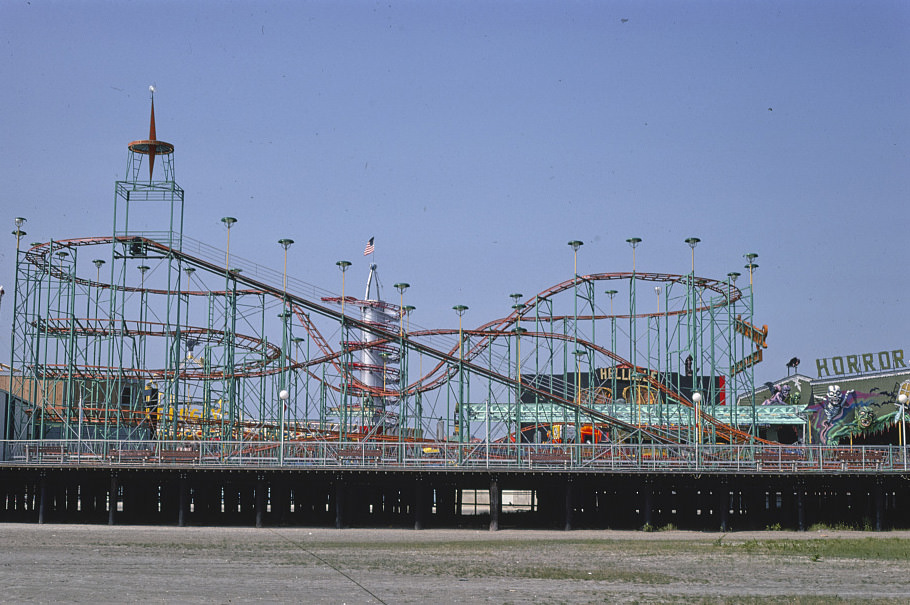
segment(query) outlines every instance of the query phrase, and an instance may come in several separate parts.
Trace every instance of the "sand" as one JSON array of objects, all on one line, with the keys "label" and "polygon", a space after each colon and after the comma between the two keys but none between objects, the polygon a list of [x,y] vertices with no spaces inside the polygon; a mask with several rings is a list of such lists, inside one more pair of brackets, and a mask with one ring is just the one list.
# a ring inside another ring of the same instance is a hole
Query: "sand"
[{"label": "sand", "polygon": [[[910,596],[910,532],[871,533],[852,531],[710,533],[670,531],[648,533],[628,531],[504,531],[446,530],[170,527],[0,524],[0,584],[3,602],[145,602],[190,603],[273,602],[332,603],[606,603],[626,602],[745,603],[909,602]],[[815,547],[832,540],[856,539],[886,542],[909,554],[865,559],[848,554],[819,555]]]}]

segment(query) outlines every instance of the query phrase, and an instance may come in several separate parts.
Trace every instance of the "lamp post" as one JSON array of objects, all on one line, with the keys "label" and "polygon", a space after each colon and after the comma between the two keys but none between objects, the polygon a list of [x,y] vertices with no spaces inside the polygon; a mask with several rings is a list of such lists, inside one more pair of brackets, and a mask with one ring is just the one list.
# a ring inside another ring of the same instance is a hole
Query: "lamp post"
[{"label": "lamp post", "polygon": [[[519,465],[521,461],[521,418],[522,414],[521,397],[521,335],[528,331],[520,326],[516,326],[513,330],[516,336],[516,376],[517,380],[516,393],[516,434],[517,458]],[[487,408],[487,443],[489,440],[489,408]]]},{"label": "lamp post", "polygon": [[691,250],[691,263],[693,277],[695,270],[695,249],[697,245],[701,240],[696,237],[690,237],[684,241],[690,246]]},{"label": "lamp post", "polygon": [[196,269],[193,267],[186,267],[184,270],[186,274],[187,278],[187,290],[191,289],[190,288],[191,280],[192,276],[195,272]]},{"label": "lamp post", "polygon": [[[574,352],[576,359],[576,395],[575,418],[575,442],[573,459],[577,462],[580,462],[581,442],[581,425],[580,408],[582,404],[582,394],[580,366],[582,357],[586,355],[586,351],[577,348]],[[593,418],[592,420],[592,443],[593,441]]]},{"label": "lamp post", "polygon": [[[578,249],[584,244],[579,240],[574,240],[567,243],[573,250],[573,256],[574,260],[573,271],[574,280],[573,287],[573,301],[574,305],[573,326],[573,347],[578,348],[578,295],[577,291],[578,285],[577,256]],[[580,430],[576,423],[576,433]],[[564,359],[564,365],[567,365],[567,359]]]},{"label": "lamp post", "polygon": [[[573,285],[573,303],[574,307],[573,318],[573,346],[576,350],[578,346],[578,285],[577,254],[578,250],[584,243],[579,240],[574,240],[567,243],[573,249],[574,265],[573,274],[574,278]],[[579,417],[577,404],[576,404],[574,423],[575,423],[576,439],[580,430],[578,425]],[[564,369],[568,364],[568,357],[564,353],[564,361],[563,359]]]},{"label": "lamp post", "polygon": [[523,295],[516,293],[510,295],[511,298],[513,298],[514,304],[510,307],[514,310],[516,318],[515,321],[516,325],[520,325],[521,317],[521,311],[527,306],[523,303],[518,302]]},{"label": "lamp post", "polygon": [[905,432],[906,428],[904,424],[905,420],[905,412],[908,401],[908,395],[905,393],[900,393],[898,397],[898,402],[900,409],[899,441],[899,443],[901,448],[903,464],[906,469],[907,461],[906,440],[906,434]]},{"label": "lamp post", "polygon": [[639,237],[633,237],[625,239],[632,249],[632,273],[629,283],[630,290],[629,295],[629,358],[633,367],[637,367],[637,343],[636,300],[637,294],[636,289],[636,249],[643,239]]},{"label": "lamp post", "polygon": [[279,413],[280,413],[279,432],[280,430],[279,441],[280,446],[279,451],[279,465],[282,466],[284,461],[285,424],[287,401],[289,398],[289,391],[286,389],[281,389],[279,393],[279,398],[281,403]]},{"label": "lamp post", "polygon": [[[513,330],[517,337],[517,346],[516,371],[518,383],[516,391],[516,430],[518,450],[518,461],[521,461],[520,449],[521,426],[521,357],[520,352],[521,334],[527,331],[520,326],[521,318],[521,313],[526,305],[519,302],[524,295],[520,293],[513,293],[509,295],[513,302],[512,308],[515,314],[515,323],[516,327]],[[487,433],[489,433],[489,418],[487,418]]]},{"label": "lamp post", "polygon": [[[305,395],[302,402],[304,407],[303,413],[304,419],[309,419],[311,398],[309,388],[310,373],[305,374],[306,382],[304,389]],[[299,336],[291,336],[290,340],[296,355],[292,359],[297,359],[297,355],[301,354],[301,343],[308,342],[306,338]],[[297,376],[288,373],[288,385],[294,385],[296,390],[296,386],[299,382]],[[300,404],[299,400],[295,398],[295,406],[294,410],[295,420],[295,435],[297,427],[296,420],[299,416],[298,404]],[[324,427],[324,420],[321,408],[318,415],[320,428]],[[312,435],[312,430],[307,422],[303,424],[303,430]],[[306,354],[309,359],[309,346],[307,346]]]},{"label": "lamp post", "polygon": [[345,436],[345,422],[347,414],[346,387],[347,381],[346,360],[346,332],[345,311],[344,307],[345,303],[345,273],[352,263],[346,260],[336,261],[336,265],[342,273],[341,319],[341,326],[342,366],[341,370],[342,378],[342,407],[340,415],[339,432],[339,441],[343,441]]},{"label": "lamp post", "polygon": [[226,226],[227,230],[227,242],[226,255],[225,266],[226,274],[229,270],[230,238],[230,232],[233,225],[237,222],[236,218],[229,216],[221,218],[221,222]]},{"label": "lamp post", "polygon": [[611,290],[606,290],[605,293],[609,296],[610,300],[611,310],[610,312],[612,317],[613,313],[613,300],[616,294],[618,294],[618,291],[614,289],[609,289]]},{"label": "lamp post", "polygon": [[[189,395],[188,391],[189,387],[189,382],[187,379],[184,384],[184,396],[185,402],[184,407],[184,411],[188,416],[189,410]],[[195,267],[189,266],[183,269],[187,277],[186,291],[189,293],[191,278],[195,271]],[[189,315],[189,306],[190,296],[187,294],[186,319],[185,318],[187,333],[189,333],[190,320]],[[187,362],[193,358],[192,354],[193,345],[191,340],[187,339]]]},{"label": "lamp post", "polygon": [[[101,259],[95,259],[91,262],[96,266],[96,281],[95,283],[98,290],[99,296],[96,296],[95,301],[95,319],[98,320],[98,312],[100,293],[101,286],[100,283],[100,271],[101,267],[105,264],[105,260]],[[100,355],[100,350],[98,351],[99,355]]]},{"label": "lamp post", "polygon": [[[146,303],[147,299],[147,295],[144,285],[145,276],[150,267],[146,265],[141,265],[137,267],[141,275],[140,282],[140,310],[139,308],[140,320],[139,351],[138,352],[139,367],[141,368],[146,361],[145,351],[146,337],[143,333],[147,330],[146,321],[148,316]],[[177,437],[177,403],[169,400],[168,406],[168,410],[173,409],[173,419],[172,423],[173,439]],[[177,384],[174,384],[174,388],[177,389]],[[179,392],[175,390],[175,395]]]},{"label": "lamp post", "polygon": [[695,362],[693,373],[693,389],[696,382],[696,376],[701,365],[700,360],[700,352],[697,347],[698,322],[697,311],[698,305],[696,300],[695,289],[695,248],[701,240],[696,237],[690,237],[683,241],[690,247],[691,253],[691,271],[688,282],[687,298],[688,298],[687,320],[689,328],[689,332],[688,336],[689,340],[688,346],[689,352]]},{"label": "lamp post", "polygon": [[795,414],[803,420],[803,425],[802,429],[803,431],[802,446],[811,445],[811,413],[805,410]]},{"label": "lamp post", "polygon": [[695,392],[692,396],[692,400],[695,406],[695,420],[696,434],[695,447],[696,467],[699,463],[699,447],[701,439],[700,409],[700,405],[702,401],[702,396],[700,392]]},{"label": "lamp post", "polygon": [[574,255],[574,274],[577,278],[578,271],[577,273],[577,252],[579,248],[583,245],[583,242],[579,240],[574,240],[567,243],[573,249]]},{"label": "lamp post", "polygon": [[[610,300],[611,343],[611,352],[616,353],[616,321],[613,304],[615,295],[618,294],[618,290],[612,289],[604,291],[609,296]],[[617,379],[616,372],[616,363],[614,359],[613,363],[610,393],[611,415],[615,415],[615,407],[614,405]]]},{"label": "lamp post", "polygon": [[283,282],[283,290],[286,298],[287,292],[287,251],[290,246],[294,244],[294,240],[289,238],[285,238],[278,240],[278,244],[283,248],[284,252]]},{"label": "lamp post", "polygon": [[626,239],[626,242],[631,246],[633,253],[633,258],[632,271],[634,275],[636,268],[636,249],[638,245],[642,242],[642,238],[636,237]]},{"label": "lamp post", "polygon": [[379,354],[383,361],[383,369],[382,373],[383,377],[382,392],[380,399],[381,402],[383,415],[381,419],[384,422],[386,408],[387,392],[387,366],[390,353],[386,351],[381,351]]},{"label": "lamp post", "polygon": [[[657,314],[655,318],[656,333],[656,340],[657,372],[660,373],[661,369],[660,338],[661,332],[660,328],[661,298],[662,288],[659,286],[655,286],[654,289],[657,301]],[[650,380],[648,383],[648,399],[650,405],[652,403],[652,386]],[[658,417],[660,422],[663,418],[662,414],[663,410],[662,406],[658,404]],[[649,405],[648,410],[649,422],[652,416],[652,407],[654,406]],[[670,332],[668,327],[667,334],[668,341],[670,337]],[[659,391],[654,397],[659,401]],[[669,371],[669,357],[666,362]],[[649,340],[649,348],[650,346],[650,338]],[[649,360],[650,358],[650,350],[649,352]]]},{"label": "lamp post", "polygon": [[[465,305],[454,305],[453,309],[459,317],[459,337],[458,341],[459,355],[459,396],[456,404],[458,417],[455,428],[455,432],[458,436],[459,444],[463,439],[463,434],[462,427],[464,420],[464,411],[463,400],[464,396],[463,381],[463,327],[462,320],[463,316],[469,307]],[[459,446],[458,455],[458,462],[462,463],[462,448]]]},{"label": "lamp post", "polygon": [[743,256],[748,260],[748,264],[745,265],[745,268],[749,270],[750,282],[750,289],[753,284],[753,271],[758,268],[758,264],[753,261],[759,256],[755,253],[748,253]]},{"label": "lamp post", "polygon": [[[736,302],[732,299],[735,289],[736,280],[742,275],[738,272],[734,271],[727,273],[728,280],[727,285],[727,300],[729,304],[726,304],[728,325],[733,329],[733,319],[736,315],[735,306]],[[732,392],[731,422],[732,426],[738,426],[738,414],[739,402],[737,385],[737,381],[731,379],[730,384]],[[732,364],[729,368],[730,376],[734,375],[736,359],[738,359],[737,348],[737,340],[735,336],[735,332],[731,332],[729,336],[731,351],[730,359]]]},{"label": "lamp post", "polygon": [[727,274],[729,281],[730,289],[729,287],[730,292],[728,292],[728,299],[732,294],[732,290],[735,286],[736,281],[741,274],[734,271]]},{"label": "lamp post", "polygon": [[400,304],[399,308],[400,324],[400,336],[404,336],[404,314],[403,295],[406,290],[410,287],[410,284],[405,282],[400,282],[393,285],[400,293]]},{"label": "lamp post", "polygon": [[148,270],[150,270],[150,267],[146,265],[141,265],[137,267],[141,274],[141,289],[144,290],[144,281],[145,275]]},{"label": "lamp post", "polygon": [[27,219],[23,217],[15,217],[14,222],[16,226],[16,230],[11,233],[16,236],[16,247],[17,253],[19,250],[21,237],[27,234],[21,227],[23,223],[27,222]]},{"label": "lamp post", "polygon": [[[513,302],[512,308],[518,311],[526,306],[519,303],[524,294],[518,293],[513,293],[509,295]],[[517,322],[521,313],[516,313],[516,320]]]},{"label": "lamp post", "polygon": [[345,295],[345,274],[348,269],[352,263],[346,260],[341,260],[336,262],[336,265],[342,273],[342,290],[341,305],[342,323],[344,323],[344,319],[345,311],[344,313]]},{"label": "lamp post", "polygon": [[[13,326],[16,327],[16,305],[18,298],[19,258],[19,247],[21,236],[26,235],[25,231],[21,230],[21,225],[28,220],[23,217],[15,217],[14,222],[16,228],[12,233],[16,238],[16,263],[14,275],[13,304]],[[3,439],[8,441],[12,436],[12,414],[7,413],[5,423],[0,429]],[[12,394],[13,374],[14,360],[11,355],[10,362],[8,384]],[[7,451],[7,443],[5,440],[0,448],[0,455],[6,455]],[[0,285],[0,300],[2,298],[3,291]],[[8,410],[11,409],[8,405]]]},{"label": "lamp post", "polygon": [[[283,249],[283,310],[280,316],[283,321],[282,348],[282,382],[284,382],[284,364],[288,356],[288,335],[289,331],[288,326],[290,322],[291,312],[289,308],[287,296],[287,264],[288,248],[294,244],[294,240],[289,238],[283,238],[277,241]],[[282,420],[281,435],[282,441],[279,462],[283,465],[284,411],[286,398],[284,398],[282,408]],[[288,393],[285,389],[281,393]]]},{"label": "lamp post", "polygon": [[412,305],[404,305],[403,309],[407,318],[407,323],[405,329],[405,333],[410,332],[409,322],[410,314],[417,308]]},{"label": "lamp post", "polygon": [[[420,396],[419,389],[415,387],[415,413],[414,426],[418,427],[422,426],[422,418],[420,402]],[[410,333],[410,316],[416,308],[414,305],[407,305],[403,307],[407,318],[406,329],[406,333]],[[407,381],[406,376],[401,377],[401,384],[402,394],[406,396],[407,390]],[[406,356],[400,363],[407,369],[409,363]],[[417,376],[421,376],[419,372]]]},{"label": "lamp post", "polygon": [[[749,271],[750,292],[749,303],[749,320],[751,323],[754,312],[754,302],[753,279],[754,271],[759,267],[754,261],[759,255],[755,253],[748,253],[743,256],[749,261],[744,267]],[[750,388],[752,393],[751,397],[752,419],[752,433],[753,437],[757,436],[758,430],[756,424],[757,418],[754,383],[754,377],[755,363],[750,365],[750,371],[751,383]]]},{"label": "lamp post", "polygon": [[146,265],[141,265],[137,267],[141,274],[140,288],[144,295],[144,281],[146,272],[151,269]]},{"label": "lamp post", "polygon": [[[403,303],[403,294],[411,285],[406,282],[400,282],[393,285],[400,293],[399,316],[399,410],[399,427],[398,436],[399,444],[402,440],[404,431],[403,430],[402,421],[407,421],[407,413],[405,397],[407,382],[407,367],[404,334],[404,321],[406,312]],[[403,450],[398,451],[403,455]]]}]

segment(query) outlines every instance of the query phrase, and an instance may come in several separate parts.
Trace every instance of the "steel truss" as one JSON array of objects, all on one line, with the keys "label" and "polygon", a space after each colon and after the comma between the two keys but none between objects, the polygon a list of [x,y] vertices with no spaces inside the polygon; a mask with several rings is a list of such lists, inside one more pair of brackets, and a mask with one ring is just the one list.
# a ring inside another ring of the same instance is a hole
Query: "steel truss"
[{"label": "steel truss", "polygon": [[626,272],[578,275],[528,298],[514,294],[510,313],[472,329],[412,329],[403,304],[336,295],[221,251],[183,235],[183,191],[174,180],[172,148],[158,144],[164,180],[145,180],[140,168],[149,148],[131,144],[127,181],[116,182],[113,235],[41,242],[17,252],[10,379],[13,407],[7,415],[5,439],[40,440],[183,442],[261,444],[361,442],[400,443],[402,455],[432,455],[445,445],[526,441],[565,444],[584,442],[715,445],[759,442],[754,400],[742,408],[734,406],[741,395],[754,392],[753,368],[760,357],[766,333],[754,327],[751,288],[739,290],[733,273],[727,280],[673,274]]}]

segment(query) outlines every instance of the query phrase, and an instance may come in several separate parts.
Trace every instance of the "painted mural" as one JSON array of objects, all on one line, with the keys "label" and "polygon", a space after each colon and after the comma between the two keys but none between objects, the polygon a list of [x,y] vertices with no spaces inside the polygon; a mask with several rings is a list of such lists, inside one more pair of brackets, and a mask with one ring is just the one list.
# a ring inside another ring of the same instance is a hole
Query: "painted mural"
[{"label": "painted mural", "polygon": [[[910,395],[910,372],[905,371],[898,373],[886,373],[843,378],[836,382],[832,380],[813,380],[803,385],[799,397],[807,404],[802,414],[808,419],[812,442],[827,445],[845,444],[859,438],[865,442],[888,441],[886,434],[901,421],[902,411],[897,404],[898,396],[902,393]],[[802,393],[808,388],[808,398]]]}]

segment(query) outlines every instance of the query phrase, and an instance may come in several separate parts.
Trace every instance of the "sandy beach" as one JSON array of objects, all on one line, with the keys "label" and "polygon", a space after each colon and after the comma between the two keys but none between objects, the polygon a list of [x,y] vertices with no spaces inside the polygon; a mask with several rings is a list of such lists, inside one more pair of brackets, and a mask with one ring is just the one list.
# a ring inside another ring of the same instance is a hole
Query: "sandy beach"
[{"label": "sandy beach", "polygon": [[199,603],[262,602],[350,603],[605,603],[624,602],[745,603],[906,602],[910,590],[910,532],[877,533],[848,531],[706,533],[674,531],[649,532],[617,531],[515,531],[355,529],[171,527],[1,524],[3,550],[0,579],[6,602],[139,602]]}]

